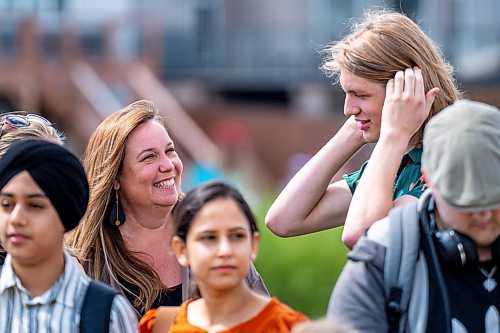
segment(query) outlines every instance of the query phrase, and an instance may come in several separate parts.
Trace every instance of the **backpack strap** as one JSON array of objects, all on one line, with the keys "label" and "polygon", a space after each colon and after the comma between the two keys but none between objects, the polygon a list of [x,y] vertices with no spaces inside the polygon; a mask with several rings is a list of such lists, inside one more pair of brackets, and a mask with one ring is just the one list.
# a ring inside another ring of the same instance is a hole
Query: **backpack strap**
[{"label": "backpack strap", "polygon": [[386,249],[386,253],[384,269],[384,286],[387,299],[386,308],[387,316],[390,328],[390,332],[403,332],[413,283],[415,266],[418,257],[420,240],[419,220],[419,216],[417,208],[418,201],[410,204],[394,208],[389,213],[389,245]]},{"label": "backpack strap", "polygon": [[152,333],[164,333],[169,331],[169,329],[173,322],[179,310],[180,306],[162,306],[158,308],[155,321],[153,325]]},{"label": "backpack strap", "polygon": [[108,333],[109,329],[111,310],[114,298],[118,291],[107,285],[99,281],[91,280],[87,290],[80,314],[80,333]]}]

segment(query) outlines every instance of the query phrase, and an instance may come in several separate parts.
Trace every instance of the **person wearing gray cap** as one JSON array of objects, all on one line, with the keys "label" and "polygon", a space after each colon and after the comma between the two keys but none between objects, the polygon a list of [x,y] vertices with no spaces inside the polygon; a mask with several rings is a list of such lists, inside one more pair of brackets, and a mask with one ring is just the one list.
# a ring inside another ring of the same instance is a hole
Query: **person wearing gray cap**
[{"label": "person wearing gray cap", "polygon": [[416,203],[392,209],[387,217],[374,223],[349,254],[349,260],[336,284],[330,300],[328,316],[364,332],[500,332],[500,274],[498,269],[500,258],[500,114],[498,107],[466,100],[460,100],[445,109],[429,121],[424,133],[422,167],[428,189]]}]

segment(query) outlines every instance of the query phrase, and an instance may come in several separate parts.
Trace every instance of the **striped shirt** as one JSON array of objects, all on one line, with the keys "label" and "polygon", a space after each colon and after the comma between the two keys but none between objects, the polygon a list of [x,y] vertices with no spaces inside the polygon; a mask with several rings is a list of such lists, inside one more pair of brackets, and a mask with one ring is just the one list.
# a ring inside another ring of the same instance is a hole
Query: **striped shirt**
[{"label": "striped shirt", "polygon": [[[65,265],[64,272],[53,286],[41,295],[34,297],[26,290],[12,268],[10,254],[6,258],[0,274],[0,332],[5,333],[11,332],[22,333],[58,333],[79,332],[80,312],[91,279],[78,269],[72,257],[65,252]],[[110,332],[122,333],[137,332],[138,328],[137,318],[126,298],[119,293],[114,298],[111,310],[110,323]]]}]

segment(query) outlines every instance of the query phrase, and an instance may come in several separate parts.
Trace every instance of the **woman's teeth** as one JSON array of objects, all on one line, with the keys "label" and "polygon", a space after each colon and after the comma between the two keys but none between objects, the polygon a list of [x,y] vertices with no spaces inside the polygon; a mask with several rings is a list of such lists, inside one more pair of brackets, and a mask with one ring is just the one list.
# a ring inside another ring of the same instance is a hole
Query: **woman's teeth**
[{"label": "woman's teeth", "polygon": [[170,187],[174,185],[174,178],[158,182],[154,184],[155,187],[160,188],[165,188]]}]

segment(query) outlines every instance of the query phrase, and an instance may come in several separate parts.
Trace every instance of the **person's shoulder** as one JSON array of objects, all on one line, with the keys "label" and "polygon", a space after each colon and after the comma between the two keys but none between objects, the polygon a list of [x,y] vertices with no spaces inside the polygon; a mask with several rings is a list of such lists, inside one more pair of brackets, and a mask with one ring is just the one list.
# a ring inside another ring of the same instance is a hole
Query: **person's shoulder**
[{"label": "person's shoulder", "polygon": [[388,248],[391,244],[390,238],[393,227],[390,226],[399,220],[406,221],[418,218],[418,205],[421,205],[421,201],[426,199],[423,197],[420,201],[413,199],[407,200],[407,203],[393,208],[391,209],[386,217],[373,223],[366,233],[366,237],[362,238],[364,242],[368,241],[373,242],[386,248]]},{"label": "person's shoulder", "polygon": [[178,307],[178,311],[175,320],[176,323],[187,323],[187,320],[188,306],[192,305],[197,306],[197,303],[202,299],[198,299],[190,298],[185,301]]},{"label": "person's shoulder", "polygon": [[[138,325],[138,316],[136,312],[125,296],[117,292],[113,299],[110,317],[112,323],[115,328],[126,328],[126,331],[121,332],[127,333],[132,332],[136,332]],[[116,322],[112,321],[116,320]]]},{"label": "person's shoulder", "polygon": [[276,297],[272,297],[269,303],[269,305],[274,311],[279,312],[283,314],[293,314],[294,316],[308,318],[300,312],[291,308],[291,307],[277,299]]},{"label": "person's shoulder", "polygon": [[389,228],[390,220],[388,216],[384,218],[373,223],[369,229],[367,230],[366,239],[367,240],[374,242],[381,245],[385,247],[389,246]]},{"label": "person's shoulder", "polygon": [[390,246],[390,239],[389,230],[390,221],[388,217],[377,221],[367,230],[366,235],[362,236],[351,251],[347,255],[349,262],[365,262],[380,268],[384,265],[387,248]]},{"label": "person's shoulder", "polygon": [[158,309],[152,309],[148,311],[147,311],[141,319],[139,323],[139,332],[142,333],[151,333],[153,329],[153,327],[155,323],[156,322]]},{"label": "person's shoulder", "polygon": [[[188,306],[194,304],[196,307],[196,303],[200,301],[200,299],[195,299],[191,298],[183,302],[178,308],[178,310],[171,326],[169,332],[191,332],[195,333],[206,332],[198,327],[193,325],[188,321],[187,316]],[[157,318],[159,321],[159,314],[157,314]]]},{"label": "person's shoulder", "polygon": [[367,243],[372,244],[364,247],[382,247],[386,249],[392,248],[396,245],[394,241],[404,236],[404,239],[414,239],[418,240],[420,235],[419,222],[420,207],[423,201],[426,197],[424,193],[424,197],[419,200],[412,200],[405,204],[392,208],[386,217],[373,223],[371,227],[367,231],[365,236],[361,238],[357,245],[360,244]]},{"label": "person's shoulder", "polygon": [[259,321],[265,322],[267,317],[270,321],[266,330],[268,332],[287,332],[297,323],[309,320],[307,316],[298,311],[293,309],[287,305],[278,300],[277,298],[273,297],[265,308],[260,314],[257,318],[261,317]]}]

